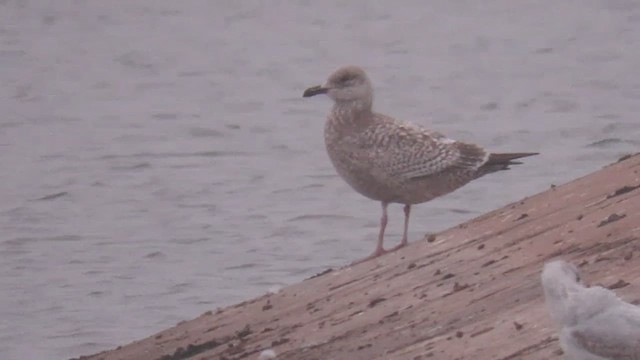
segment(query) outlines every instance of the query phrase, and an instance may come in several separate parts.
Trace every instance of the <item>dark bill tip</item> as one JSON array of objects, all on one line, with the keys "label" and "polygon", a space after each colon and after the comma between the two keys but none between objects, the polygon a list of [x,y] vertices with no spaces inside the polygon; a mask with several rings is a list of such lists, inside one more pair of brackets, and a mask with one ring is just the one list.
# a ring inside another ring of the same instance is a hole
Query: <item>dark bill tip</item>
[{"label": "dark bill tip", "polygon": [[328,89],[318,85],[319,86],[314,86],[309,88],[304,91],[303,96],[304,97],[309,97],[314,96],[320,94],[326,94],[328,90]]}]

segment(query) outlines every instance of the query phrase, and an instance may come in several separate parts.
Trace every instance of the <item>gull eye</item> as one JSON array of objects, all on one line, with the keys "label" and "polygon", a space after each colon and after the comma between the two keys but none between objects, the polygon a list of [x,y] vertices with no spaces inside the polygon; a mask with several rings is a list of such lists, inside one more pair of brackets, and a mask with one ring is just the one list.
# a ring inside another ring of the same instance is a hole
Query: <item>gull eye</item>
[{"label": "gull eye", "polygon": [[338,82],[342,84],[345,84],[351,81],[352,79],[352,77],[348,74],[344,74],[338,78]]}]

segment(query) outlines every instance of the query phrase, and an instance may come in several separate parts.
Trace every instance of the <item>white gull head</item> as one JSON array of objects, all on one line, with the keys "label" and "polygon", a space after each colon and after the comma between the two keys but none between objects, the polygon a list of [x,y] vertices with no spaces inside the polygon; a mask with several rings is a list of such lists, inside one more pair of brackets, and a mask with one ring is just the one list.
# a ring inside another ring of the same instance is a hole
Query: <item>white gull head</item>
[{"label": "white gull head", "polygon": [[580,275],[578,270],[574,265],[562,260],[557,260],[545,264],[541,277],[547,307],[553,319],[559,324],[564,325],[571,321],[572,314],[569,313],[567,309],[570,293],[578,291],[584,286],[580,283]]}]

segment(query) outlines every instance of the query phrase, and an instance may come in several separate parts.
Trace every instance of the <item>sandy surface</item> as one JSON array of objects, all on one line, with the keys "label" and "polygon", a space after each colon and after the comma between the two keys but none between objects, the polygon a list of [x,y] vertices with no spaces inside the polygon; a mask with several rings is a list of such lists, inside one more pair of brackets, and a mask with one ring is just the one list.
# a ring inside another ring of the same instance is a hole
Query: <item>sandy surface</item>
[{"label": "sandy surface", "polygon": [[279,359],[367,359],[547,359],[562,358],[556,332],[544,306],[539,277],[543,262],[560,257],[580,265],[587,283],[598,283],[614,289],[626,301],[637,302],[640,298],[640,246],[637,241],[640,236],[640,187],[640,156],[635,156],[584,177],[499,209],[439,234],[434,241],[418,241],[397,252],[355,267],[339,269],[285,288],[276,294],[270,294],[223,309],[207,313],[140,341],[81,359],[103,360],[256,359],[263,349],[273,348]]}]

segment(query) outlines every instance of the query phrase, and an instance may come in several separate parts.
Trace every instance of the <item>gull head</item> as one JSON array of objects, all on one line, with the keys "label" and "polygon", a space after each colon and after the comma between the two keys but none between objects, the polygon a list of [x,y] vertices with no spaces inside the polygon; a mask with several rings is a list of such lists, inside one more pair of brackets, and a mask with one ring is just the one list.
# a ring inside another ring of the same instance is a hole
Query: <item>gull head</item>
[{"label": "gull head", "polygon": [[570,298],[571,294],[579,293],[584,287],[580,279],[580,274],[578,270],[574,265],[562,260],[557,260],[545,264],[542,272],[541,279],[545,297],[545,301],[553,319],[560,324],[568,324],[573,317],[570,308]]},{"label": "gull head", "polygon": [[346,66],[340,68],[330,75],[325,84],[311,87],[304,91],[303,97],[309,97],[321,94],[326,94],[338,104],[357,102],[362,102],[371,104],[373,92],[371,84],[364,70],[357,66]]},{"label": "gull head", "polygon": [[576,266],[563,260],[556,260],[545,264],[542,274],[542,280],[543,286],[547,287],[547,285],[553,286],[557,283],[561,283],[569,285],[573,284],[576,285],[581,284],[580,273]]}]

